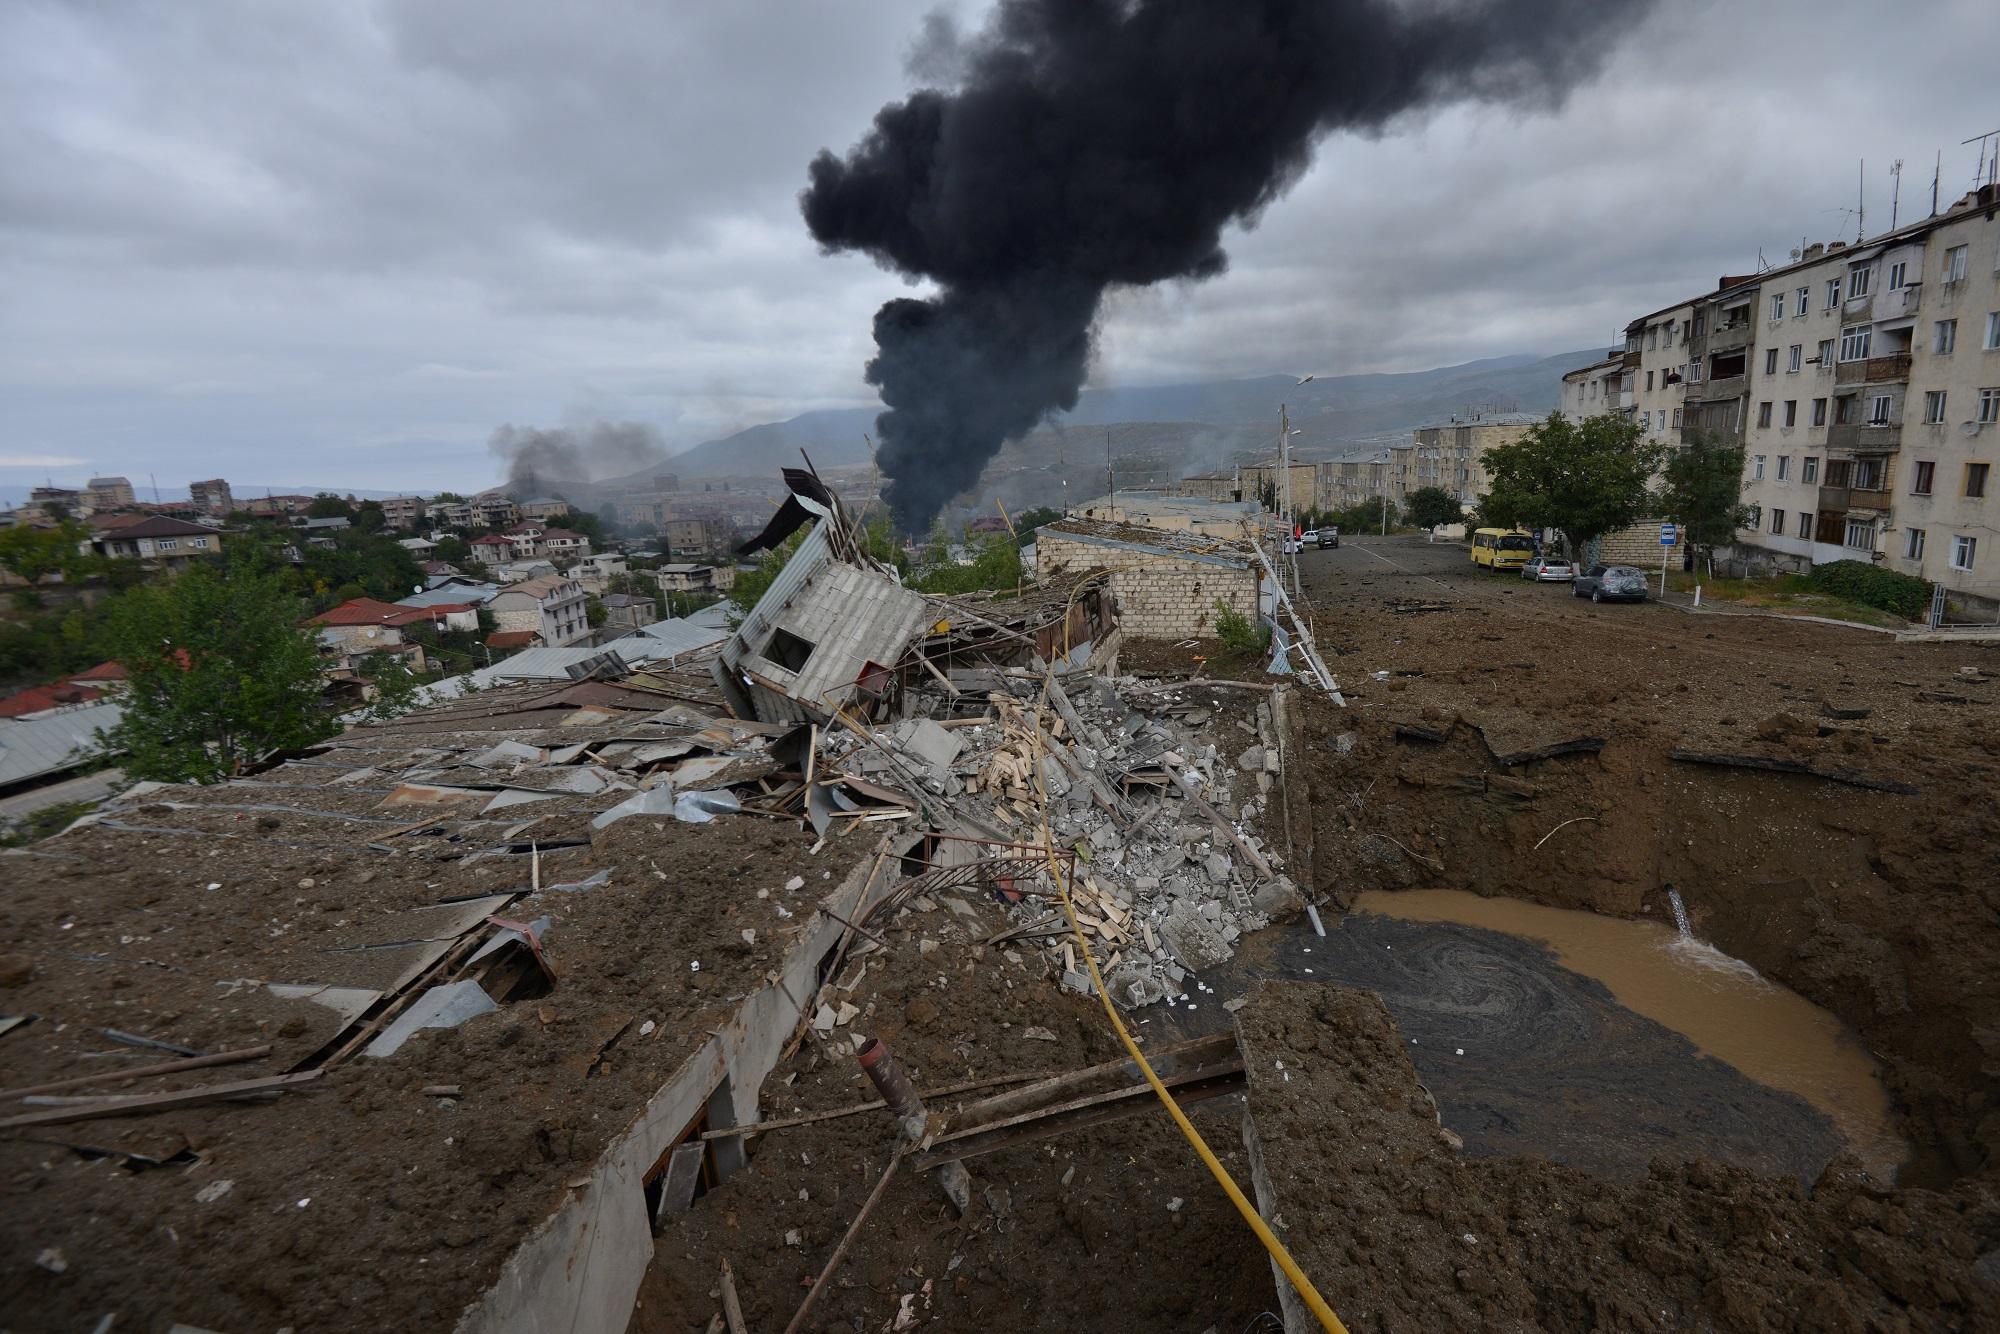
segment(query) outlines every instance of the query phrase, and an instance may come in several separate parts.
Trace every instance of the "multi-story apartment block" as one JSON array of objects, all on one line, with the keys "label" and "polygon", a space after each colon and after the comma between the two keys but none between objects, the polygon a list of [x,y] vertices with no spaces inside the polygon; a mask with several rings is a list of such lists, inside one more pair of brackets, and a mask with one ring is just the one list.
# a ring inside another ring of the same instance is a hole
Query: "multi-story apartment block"
[{"label": "multi-story apartment block", "polygon": [[225,480],[219,478],[189,483],[191,502],[198,511],[218,515],[227,515],[235,508],[229,485]]},{"label": "multi-story apartment block", "polygon": [[481,495],[470,501],[471,520],[481,526],[500,527],[519,521],[520,514],[515,502],[505,496]]},{"label": "multi-story apartment block", "polygon": [[2000,601],[2000,558],[1987,535],[2000,510],[1989,510],[1991,469],[2000,450],[2000,191],[1989,185],[1966,196],[1942,214],[1860,243],[1808,247],[1797,263],[1761,276],[1754,292],[1759,336],[1746,348],[1747,376],[1741,416],[1746,453],[1744,496],[1752,522],[1738,533],[1738,552],[1752,568],[1801,568],[1838,559],[1872,560],[1942,585],[1955,597],[1984,607]]},{"label": "multi-story apartment block", "polygon": [[1644,439],[1670,447],[1680,445],[1690,363],[1688,344],[1695,303],[1682,303],[1650,314],[1628,325],[1619,386],[1619,408],[1639,424]]},{"label": "multi-story apartment block", "polygon": [[571,506],[564,500],[552,498],[544,498],[520,502],[518,507],[523,519],[547,521],[546,520],[564,517],[571,513]]},{"label": "multi-story apartment block", "polygon": [[1560,404],[1563,414],[1575,422],[1605,413],[1627,410],[1622,402],[1624,363],[1624,351],[1614,349],[1607,357],[1568,373],[1562,379]]},{"label": "multi-story apartment block", "polygon": [[109,511],[132,507],[137,503],[132,485],[125,477],[99,477],[90,479],[85,489],[84,500],[87,507],[94,512]]},{"label": "multi-story apartment block", "polygon": [[385,520],[391,526],[405,529],[412,528],[426,516],[427,502],[422,496],[393,496],[380,501]]},{"label": "multi-story apartment block", "polygon": [[694,518],[669,518],[660,524],[661,535],[671,551],[708,553],[721,551],[735,541],[735,531],[728,522],[708,517]]},{"label": "multi-story apartment block", "polygon": [[533,632],[540,636],[542,643],[551,646],[567,644],[588,635],[585,589],[577,582],[562,575],[546,575],[516,583],[494,596],[487,604],[499,630]]},{"label": "multi-story apartment block", "polygon": [[1461,420],[1456,418],[1446,423],[1418,428],[1414,431],[1407,483],[1410,491],[1434,486],[1455,495],[1463,505],[1472,506],[1491,485],[1483,460],[1493,448],[1519,440],[1539,419],[1528,413],[1475,414]]}]

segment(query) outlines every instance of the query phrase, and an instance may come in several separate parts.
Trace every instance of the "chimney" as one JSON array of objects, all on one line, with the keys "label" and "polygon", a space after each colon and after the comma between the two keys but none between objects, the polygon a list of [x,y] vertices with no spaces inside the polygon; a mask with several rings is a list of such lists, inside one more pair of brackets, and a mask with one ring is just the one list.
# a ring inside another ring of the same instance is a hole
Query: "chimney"
[{"label": "chimney", "polygon": [[1824,244],[1816,242],[1805,247],[1801,255],[1802,260],[1810,261],[1821,257],[1826,248]]}]

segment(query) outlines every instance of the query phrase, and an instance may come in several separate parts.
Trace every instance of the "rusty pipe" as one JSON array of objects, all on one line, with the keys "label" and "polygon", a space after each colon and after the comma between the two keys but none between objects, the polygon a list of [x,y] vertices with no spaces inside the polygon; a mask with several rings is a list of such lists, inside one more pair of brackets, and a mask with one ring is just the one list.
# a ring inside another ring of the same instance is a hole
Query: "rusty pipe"
[{"label": "rusty pipe", "polygon": [[[916,1148],[929,1134],[929,1114],[913,1083],[886,1043],[878,1038],[870,1038],[859,1050],[857,1058],[899,1124],[904,1147]],[[930,1172],[960,1215],[964,1215],[970,1207],[970,1175],[962,1162],[955,1161],[941,1165]]]}]

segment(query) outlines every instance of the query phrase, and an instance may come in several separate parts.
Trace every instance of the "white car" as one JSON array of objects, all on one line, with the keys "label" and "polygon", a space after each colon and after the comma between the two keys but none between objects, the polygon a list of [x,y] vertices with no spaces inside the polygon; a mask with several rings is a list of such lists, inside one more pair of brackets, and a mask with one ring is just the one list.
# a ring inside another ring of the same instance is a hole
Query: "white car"
[{"label": "white car", "polygon": [[1298,540],[1301,545],[1304,545],[1316,543],[1318,536],[1318,529],[1305,530]]}]

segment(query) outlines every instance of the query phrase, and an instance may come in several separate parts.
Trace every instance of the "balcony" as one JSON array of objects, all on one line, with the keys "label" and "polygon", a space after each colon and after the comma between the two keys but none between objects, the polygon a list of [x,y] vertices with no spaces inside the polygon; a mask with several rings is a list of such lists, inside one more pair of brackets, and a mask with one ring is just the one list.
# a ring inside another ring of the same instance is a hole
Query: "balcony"
[{"label": "balcony", "polygon": [[1923,289],[1921,284],[1912,284],[1899,289],[1894,289],[1883,292],[1878,299],[1874,318],[1878,320],[1889,320],[1912,317],[1919,311]]},{"label": "balcony", "polygon": [[1821,485],[1818,489],[1817,510],[1822,511],[1845,512],[1849,507],[1850,490],[1846,487]]},{"label": "balcony", "polygon": [[1712,379],[1688,386],[1685,400],[1691,403],[1726,401],[1743,396],[1747,389],[1747,376],[1742,374]]},{"label": "balcony", "polygon": [[1836,384],[1892,382],[1906,381],[1909,376],[1912,359],[1908,352],[1839,362],[1836,368]]},{"label": "balcony", "polygon": [[1826,444],[1829,450],[1847,450],[1876,453],[1894,452],[1900,447],[1902,431],[1901,422],[1837,423],[1829,427]]},{"label": "balcony", "polygon": [[1891,492],[1885,487],[1848,487],[1848,511],[1886,511],[1890,509]]},{"label": "balcony", "polygon": [[1747,347],[1755,337],[1755,324],[1747,319],[1740,322],[1720,326],[1709,336],[1705,350],[1711,354]]}]

